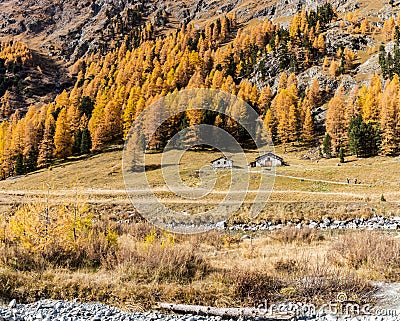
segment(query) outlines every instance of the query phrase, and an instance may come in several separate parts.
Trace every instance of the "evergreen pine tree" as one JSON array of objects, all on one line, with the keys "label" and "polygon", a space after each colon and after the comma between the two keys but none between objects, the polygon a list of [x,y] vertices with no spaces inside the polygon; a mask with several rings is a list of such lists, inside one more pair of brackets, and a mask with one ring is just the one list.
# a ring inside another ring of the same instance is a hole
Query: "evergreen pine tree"
[{"label": "evergreen pine tree", "polygon": [[17,175],[23,175],[25,172],[25,167],[23,161],[23,157],[22,153],[18,153],[16,158],[14,170],[14,174]]},{"label": "evergreen pine tree", "polygon": [[32,148],[31,148],[26,158],[25,162],[26,172],[32,172],[36,170],[37,169],[38,157],[38,153]]},{"label": "evergreen pine tree", "polygon": [[84,96],[81,101],[79,108],[81,115],[85,114],[88,118],[90,118],[92,114],[92,112],[94,108],[94,104],[90,97],[86,96]]},{"label": "evergreen pine tree", "polygon": [[339,155],[340,163],[344,163],[345,161],[345,152],[343,147],[340,147]]},{"label": "evergreen pine tree", "polygon": [[72,152],[75,156],[76,155],[80,154],[81,150],[82,131],[81,129],[77,129],[74,134],[74,142],[72,150]]},{"label": "evergreen pine tree", "polygon": [[358,157],[360,156],[360,151],[362,148],[362,141],[363,137],[361,137],[361,135],[360,126],[362,122],[362,118],[359,114],[356,118],[351,120],[349,128],[349,146],[350,152],[354,154]]},{"label": "evergreen pine tree", "polygon": [[376,132],[372,124],[368,124],[363,121],[361,115],[358,115],[356,118],[351,120],[349,130],[349,146],[350,152],[354,154],[358,157],[368,157],[377,154],[378,150]]},{"label": "evergreen pine tree", "polygon": [[89,154],[90,152],[91,146],[92,148],[90,133],[88,129],[86,128],[82,130],[81,137],[80,153],[83,154]]},{"label": "evergreen pine tree", "polygon": [[325,154],[326,158],[330,158],[332,154],[331,138],[329,134],[326,134],[323,143],[323,153]]}]

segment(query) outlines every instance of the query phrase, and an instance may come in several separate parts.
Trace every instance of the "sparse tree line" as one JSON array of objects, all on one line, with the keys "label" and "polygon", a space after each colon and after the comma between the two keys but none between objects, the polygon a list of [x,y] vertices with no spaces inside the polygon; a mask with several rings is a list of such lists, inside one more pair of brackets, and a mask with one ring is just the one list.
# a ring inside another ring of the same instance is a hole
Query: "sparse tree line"
[{"label": "sparse tree line", "polygon": [[387,54],[383,45],[380,46],[379,55],[379,62],[382,72],[382,74],[385,79],[392,78],[394,74],[400,75],[400,28],[397,24],[394,29],[395,31],[393,35],[394,41],[394,45],[393,54],[389,52]]},{"label": "sparse tree line", "polygon": [[382,33],[386,41],[393,41],[393,52],[386,52],[385,46],[381,45],[379,49],[379,63],[381,68],[382,74],[385,79],[391,79],[395,74],[400,75],[400,16],[398,16],[396,20],[392,16],[390,19],[386,20],[382,29]]},{"label": "sparse tree line", "polygon": [[329,2],[324,5],[317,8],[317,12],[312,10],[308,12],[304,9],[299,13],[295,15],[288,29],[280,27],[270,35],[271,37],[266,47],[266,51],[274,56],[278,57],[281,70],[288,70],[288,65],[291,72],[296,72],[306,69],[316,61],[325,56],[326,50],[326,45],[323,33],[326,29],[326,25],[333,21],[337,16]]},{"label": "sparse tree line", "polygon": [[338,156],[346,150],[351,153],[359,157],[366,157],[378,155],[395,156],[400,154],[400,103],[399,99],[400,95],[400,84],[399,77],[396,73],[391,81],[386,81],[384,87],[378,75],[374,76],[369,86],[364,85],[353,95],[345,95],[344,88],[340,87],[328,105],[326,124],[326,134],[323,145],[323,151],[328,157],[333,156]]},{"label": "sparse tree line", "polygon": [[[138,4],[131,8],[127,8],[121,13],[114,8],[108,9],[106,13],[108,23],[104,30],[100,30],[99,45],[99,52],[105,54],[112,49],[118,48],[123,44],[129,48],[136,48],[144,41],[155,38],[155,28],[154,24],[144,22],[142,15],[144,8],[144,4]],[[110,5],[113,6],[112,2]]]},{"label": "sparse tree line", "polygon": [[[31,107],[25,116],[18,111],[0,125],[0,154],[2,178],[24,173],[43,167],[50,166],[55,160],[100,151],[109,143],[121,143],[139,114],[148,106],[162,97],[184,88],[209,88],[222,90],[237,96],[247,102],[258,112],[276,143],[300,143],[312,146],[316,144],[321,133],[317,130],[314,118],[315,109],[327,102],[325,97],[333,97],[329,88],[322,88],[316,79],[304,92],[299,92],[296,74],[282,73],[277,92],[273,92],[269,86],[258,88],[247,79],[254,67],[268,52],[278,55],[287,52],[298,55],[304,48],[305,40],[323,63],[326,72],[333,77],[349,68],[354,55],[348,48],[339,48],[336,57],[329,57],[324,53],[325,41],[322,31],[327,23],[336,17],[331,5],[326,5],[315,11],[303,11],[295,16],[287,31],[267,20],[251,28],[238,29],[235,15],[222,17],[200,29],[195,28],[193,24],[183,25],[180,30],[153,40],[143,40],[138,46],[130,46],[126,41],[118,48],[103,55],[99,53],[80,60],[74,65],[77,75],[76,83],[70,92],[64,91],[50,104]],[[178,115],[168,122],[168,127],[150,140],[149,148],[162,148],[173,134],[186,127],[203,122],[226,129],[240,141],[246,143],[242,129],[230,119],[219,114],[200,111],[190,111]],[[360,113],[348,113],[348,103],[339,89],[329,105],[326,127],[331,139],[331,154],[335,155],[342,147],[347,147],[350,122]],[[379,120],[370,120],[368,110],[375,115],[376,109],[369,106],[372,102],[362,103],[364,91],[370,92],[377,84],[375,79],[369,87],[361,88],[357,105],[354,101],[352,106],[362,106],[362,120],[380,132],[379,150],[387,154],[396,154],[396,147],[389,153],[388,145],[389,120],[382,121],[383,99],[379,106]],[[336,112],[341,109],[340,100],[346,108],[346,113]],[[311,57],[310,64],[317,58]],[[371,99],[379,99],[374,94]]]}]

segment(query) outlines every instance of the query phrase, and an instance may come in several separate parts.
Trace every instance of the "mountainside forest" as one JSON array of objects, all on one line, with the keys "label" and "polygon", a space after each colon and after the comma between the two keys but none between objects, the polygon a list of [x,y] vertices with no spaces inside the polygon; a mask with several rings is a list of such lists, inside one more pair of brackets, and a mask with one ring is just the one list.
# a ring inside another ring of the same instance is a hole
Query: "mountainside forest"
[{"label": "mountainside forest", "polygon": [[[294,14],[284,19],[263,17],[243,18],[239,9],[223,10],[211,18],[195,20],[190,14],[180,24],[166,8],[154,11],[147,1],[119,11],[92,3],[90,9],[97,14],[77,28],[87,33],[91,24],[102,14],[106,20],[98,38],[87,37],[84,47],[80,41],[69,47],[52,48],[45,51],[33,45],[18,32],[11,32],[7,23],[1,27],[9,32],[0,42],[0,163],[2,178],[27,173],[74,155],[84,155],[101,151],[111,144],[121,144],[134,121],[143,110],[161,97],[185,88],[211,88],[228,92],[247,102],[259,114],[275,143],[287,146],[298,145],[318,150],[320,157],[343,157],[352,153],[363,158],[378,155],[395,156],[400,154],[400,18],[396,13],[394,1],[384,9],[384,20],[377,15],[362,15],[356,8],[345,13],[333,3],[322,3],[315,8],[297,7]],[[201,123],[212,124],[227,130],[243,144],[247,143],[236,122],[219,114],[211,114],[195,110],[178,115],[169,122],[167,132],[151,138],[149,149],[161,149],[176,132],[186,127]],[[49,35],[59,21],[55,18],[54,23],[24,26],[22,33],[28,29],[42,35],[47,30]],[[57,6],[53,5],[53,16],[57,15]]]}]

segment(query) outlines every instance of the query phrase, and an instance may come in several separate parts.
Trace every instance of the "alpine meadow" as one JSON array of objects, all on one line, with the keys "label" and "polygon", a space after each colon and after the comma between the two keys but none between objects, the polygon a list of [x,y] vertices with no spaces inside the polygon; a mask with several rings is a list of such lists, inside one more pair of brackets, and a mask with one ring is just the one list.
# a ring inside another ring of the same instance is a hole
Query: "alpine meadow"
[{"label": "alpine meadow", "polygon": [[66,2],[59,0],[0,0],[0,321],[45,320],[226,320],[400,321],[400,13],[398,1],[346,0],[228,0],[224,2],[208,0],[99,0]]}]

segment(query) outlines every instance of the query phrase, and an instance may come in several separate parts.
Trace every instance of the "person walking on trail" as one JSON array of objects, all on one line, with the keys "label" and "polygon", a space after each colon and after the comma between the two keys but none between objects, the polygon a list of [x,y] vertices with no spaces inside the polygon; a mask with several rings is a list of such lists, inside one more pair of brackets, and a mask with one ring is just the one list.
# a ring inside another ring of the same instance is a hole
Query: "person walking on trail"
[{"label": "person walking on trail", "polygon": [[350,178],[348,177],[346,178],[347,184],[350,184]]},{"label": "person walking on trail", "polygon": [[354,184],[357,184],[358,181],[357,178],[354,178]]}]

